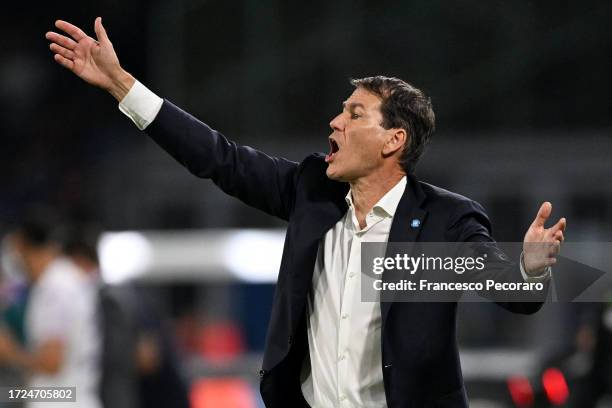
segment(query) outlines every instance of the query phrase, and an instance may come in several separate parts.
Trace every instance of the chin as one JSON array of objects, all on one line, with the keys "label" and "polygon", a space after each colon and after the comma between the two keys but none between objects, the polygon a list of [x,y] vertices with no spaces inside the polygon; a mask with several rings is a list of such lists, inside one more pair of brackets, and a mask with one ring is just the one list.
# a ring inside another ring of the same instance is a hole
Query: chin
[{"label": "chin", "polygon": [[335,180],[334,174],[329,172],[328,170],[326,173],[326,174],[329,179],[334,180]]},{"label": "chin", "polygon": [[349,180],[343,174],[336,171],[330,170],[330,167],[327,168],[326,174],[329,179],[340,182],[345,182]]},{"label": "chin", "polygon": [[332,168],[332,165],[328,165],[326,172],[327,177],[332,180],[339,181],[340,181],[340,176],[336,170]]}]

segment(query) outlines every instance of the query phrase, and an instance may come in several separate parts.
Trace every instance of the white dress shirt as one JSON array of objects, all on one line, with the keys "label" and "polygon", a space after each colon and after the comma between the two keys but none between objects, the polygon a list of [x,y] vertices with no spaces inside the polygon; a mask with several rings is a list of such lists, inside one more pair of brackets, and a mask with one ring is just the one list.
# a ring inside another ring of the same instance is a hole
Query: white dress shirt
[{"label": "white dress shirt", "polygon": [[[361,284],[365,276],[361,277],[361,242],[387,242],[395,212],[406,187],[408,180],[404,177],[380,199],[366,216],[366,225],[362,230],[357,221],[350,191],[345,198],[349,207],[344,217],[331,228],[320,242],[307,307],[307,330],[310,358],[305,360],[302,372],[302,392],[307,402],[314,408],[343,407],[360,407],[375,408],[387,406],[384,392],[381,349],[381,312],[379,302],[361,302]],[[137,81],[119,105],[119,109],[125,114],[142,130],[153,122],[164,101]],[[550,269],[540,276],[526,276],[521,263],[521,272],[526,281],[541,281],[550,278]]]},{"label": "white dress shirt", "polygon": [[383,383],[381,347],[381,309],[378,301],[368,302],[361,301],[361,242],[387,242],[394,215],[407,183],[405,176],[378,201],[366,216],[366,227],[360,229],[352,201],[351,190],[346,197],[348,210],[343,218],[328,231],[320,243],[314,270],[312,287],[307,306],[307,322],[310,357],[310,374],[306,368],[307,377],[302,384],[302,391],[305,398],[312,407],[365,407],[370,408],[387,407]]}]

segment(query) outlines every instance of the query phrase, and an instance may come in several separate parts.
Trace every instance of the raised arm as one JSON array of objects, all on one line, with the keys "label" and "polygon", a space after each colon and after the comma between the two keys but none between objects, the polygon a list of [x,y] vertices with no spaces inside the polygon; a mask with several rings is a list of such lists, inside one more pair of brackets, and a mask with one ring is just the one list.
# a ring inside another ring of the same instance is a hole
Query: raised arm
[{"label": "raised arm", "polygon": [[157,143],[191,172],[199,177],[210,178],[225,192],[256,208],[283,219],[288,219],[292,210],[298,163],[270,156],[249,147],[237,145],[192,116],[167,101],[162,100],[137,81],[132,75],[122,68],[99,16],[94,23],[97,40],[86,35],[80,28],[61,20],[56,21],[56,27],[65,33],[48,32],[45,37],[51,41],[50,48],[57,62],[85,81],[110,93],[120,104],[120,109],[133,120],[140,129],[146,131]]}]

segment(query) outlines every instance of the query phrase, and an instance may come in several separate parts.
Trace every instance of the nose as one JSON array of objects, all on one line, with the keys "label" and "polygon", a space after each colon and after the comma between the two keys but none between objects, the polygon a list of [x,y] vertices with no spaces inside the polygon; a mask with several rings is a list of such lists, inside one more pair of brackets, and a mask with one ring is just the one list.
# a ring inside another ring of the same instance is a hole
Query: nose
[{"label": "nose", "polygon": [[338,114],[329,124],[332,130],[337,131],[343,131],[345,124],[344,126],[344,121],[342,115],[343,114]]}]

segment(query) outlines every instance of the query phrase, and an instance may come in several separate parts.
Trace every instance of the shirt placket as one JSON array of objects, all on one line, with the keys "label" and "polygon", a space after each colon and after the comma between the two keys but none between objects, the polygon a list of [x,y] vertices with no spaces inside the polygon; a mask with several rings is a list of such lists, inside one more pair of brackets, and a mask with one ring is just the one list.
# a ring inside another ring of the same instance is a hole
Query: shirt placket
[{"label": "shirt placket", "polygon": [[355,382],[359,378],[351,378],[351,367],[355,367],[356,363],[351,361],[350,344],[351,338],[355,335],[359,335],[351,330],[353,318],[359,318],[354,313],[360,300],[354,298],[360,294],[358,279],[361,267],[360,264],[361,244],[368,231],[383,219],[370,212],[367,217],[367,226],[360,231],[355,217],[350,217],[353,227],[350,231],[351,237],[349,255],[347,261],[347,267],[342,292],[338,336],[338,361],[337,365],[338,403],[340,407],[348,407],[351,402],[355,402],[349,400],[350,391],[349,387],[356,386]]}]

